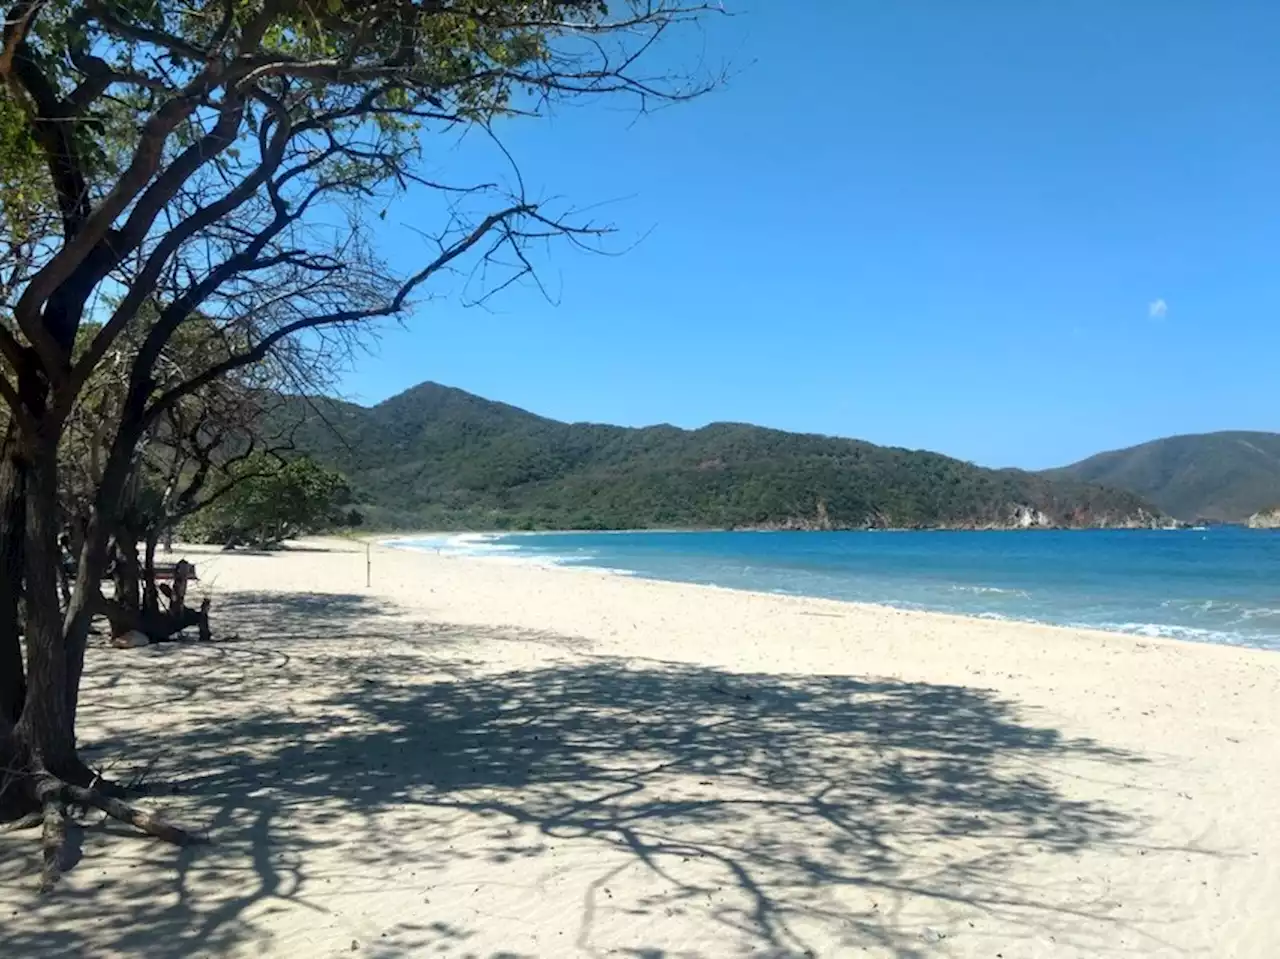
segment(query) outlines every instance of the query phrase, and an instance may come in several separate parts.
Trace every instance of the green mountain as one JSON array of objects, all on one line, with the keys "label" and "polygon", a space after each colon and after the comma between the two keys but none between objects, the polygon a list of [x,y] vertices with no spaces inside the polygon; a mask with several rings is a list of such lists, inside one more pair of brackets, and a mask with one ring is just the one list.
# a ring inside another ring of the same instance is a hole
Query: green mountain
[{"label": "green mountain", "polygon": [[1047,476],[1100,484],[1132,491],[1171,515],[1187,521],[1202,519],[1226,522],[1242,522],[1255,512],[1280,505],[1280,433],[1232,431],[1169,437],[1121,450],[1102,453],[1070,466],[1047,472]]},{"label": "green mountain", "polygon": [[298,400],[305,422],[295,435],[299,448],[345,473],[373,524],[386,528],[567,528],[738,527],[803,528],[1147,525],[1158,513],[1133,494],[1014,470],[990,470],[934,453],[881,447],[855,440],[797,434],[733,423],[718,423],[691,431],[665,425],[637,429],[555,421],[450,388],[428,382],[370,408],[329,400]]}]

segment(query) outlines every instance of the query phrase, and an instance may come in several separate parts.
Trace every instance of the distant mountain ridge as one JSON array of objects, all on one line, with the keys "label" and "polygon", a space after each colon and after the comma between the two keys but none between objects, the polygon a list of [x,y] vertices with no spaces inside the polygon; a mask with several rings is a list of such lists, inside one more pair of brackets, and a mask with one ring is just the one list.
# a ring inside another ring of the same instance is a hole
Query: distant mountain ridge
[{"label": "distant mountain ridge", "polygon": [[1045,472],[1045,476],[1099,484],[1131,491],[1173,516],[1190,523],[1199,519],[1237,523],[1246,522],[1252,514],[1280,506],[1280,433],[1228,431],[1174,436],[1123,449],[1101,453],[1069,466]]},{"label": "distant mountain ridge", "polygon": [[345,472],[374,525],[393,528],[544,529],[691,527],[716,528],[967,528],[1047,526],[1148,526],[1165,521],[1158,511],[1131,493],[1015,470],[989,470],[935,453],[882,447],[856,440],[785,432],[742,424],[718,423],[691,431],[665,425],[642,428],[563,423],[435,383],[425,383],[369,408],[334,400],[296,400],[304,425],[295,433],[298,448]]}]

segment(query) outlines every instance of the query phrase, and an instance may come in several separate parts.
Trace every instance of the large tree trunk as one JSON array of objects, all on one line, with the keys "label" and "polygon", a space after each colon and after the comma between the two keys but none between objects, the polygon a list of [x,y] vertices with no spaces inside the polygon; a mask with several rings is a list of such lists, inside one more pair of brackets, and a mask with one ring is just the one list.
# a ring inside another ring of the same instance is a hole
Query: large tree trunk
[{"label": "large tree trunk", "polygon": [[20,638],[20,606],[23,575],[23,543],[25,536],[25,511],[23,470],[17,455],[16,427],[11,423],[0,445],[0,722],[7,726],[16,723],[21,713],[25,694],[25,675]]},{"label": "large tree trunk", "polygon": [[[95,507],[86,524],[78,561],[76,579],[63,624],[64,647],[67,664],[69,712],[74,726],[78,703],[79,688],[84,666],[88,638],[93,618],[100,611],[101,583],[106,566],[107,548],[107,529],[110,524],[110,514],[100,507]],[[111,489],[100,489],[100,494],[110,501]],[[132,557],[135,570],[137,566],[136,545]],[[134,608],[136,608],[136,573],[134,583]]]},{"label": "large tree trunk", "polygon": [[[26,611],[27,685],[16,724],[0,714],[0,817],[20,816],[23,822],[43,826],[42,844],[44,860],[40,888],[47,891],[58,881],[67,855],[67,819],[71,806],[93,807],[156,838],[185,845],[201,838],[116,799],[119,788],[102,782],[76,755],[75,716],[85,645],[105,558],[105,540],[99,515],[90,517],[72,599],[64,618],[59,600],[58,571],[61,555],[58,541],[57,438],[23,436],[20,448],[7,443],[5,451],[10,454],[0,465],[0,507],[8,505],[14,513],[1,515],[8,538],[19,530]],[[10,470],[15,470],[20,484],[19,508],[15,508]]]},{"label": "large tree trunk", "polygon": [[146,533],[144,548],[143,583],[143,613],[149,616],[157,615],[159,611],[159,595],[156,582],[155,557],[161,534],[159,529],[153,525]]},{"label": "large tree trunk", "polygon": [[[70,712],[74,723],[89,631],[94,615],[102,611],[101,582],[106,568],[109,542],[113,533],[117,536],[117,561],[123,560],[123,571],[118,573],[116,603],[136,615],[141,612],[138,577],[140,572],[137,556],[137,532],[122,520],[134,455],[145,428],[145,406],[148,395],[146,388],[131,384],[114,440],[84,529],[75,584],[64,624],[65,646],[68,665]],[[115,632],[116,620],[112,620],[113,635],[120,635]]]},{"label": "large tree trunk", "polygon": [[138,540],[136,532],[124,524],[116,528],[114,538],[113,559],[114,565],[112,574],[115,602],[124,609],[140,613],[142,608],[140,587],[141,569],[138,559]]},{"label": "large tree trunk", "polygon": [[[20,403],[0,449],[0,565],[8,593],[0,595],[0,691],[0,769],[0,812],[31,807],[42,825],[45,866],[40,886],[50,888],[61,872],[67,838],[66,820],[69,805],[91,806],[158,838],[185,844],[196,838],[95,789],[97,778],[77,757],[75,738],[75,716],[89,626],[100,592],[109,525],[116,515],[130,459],[138,441],[149,384],[131,384],[133,433],[118,437],[84,535],[75,584],[64,616],[59,594],[58,450],[65,410],[50,411],[50,390],[43,361],[28,347],[14,363]],[[68,364],[86,298],[105,273],[97,261],[112,257],[109,243],[98,248],[80,272],[62,283],[40,316],[49,340],[60,352],[59,366]],[[26,683],[16,724],[8,718],[16,704],[11,678],[23,673],[9,669],[17,643],[16,602],[10,602],[20,585],[25,608]]]},{"label": "large tree trunk", "polygon": [[71,694],[68,690],[68,668],[56,568],[60,561],[57,519],[57,444],[41,436],[28,441],[24,456],[26,488],[25,588],[27,663],[27,687],[24,707],[15,731],[17,741],[31,763],[60,777],[78,776],[83,768],[76,757]]}]

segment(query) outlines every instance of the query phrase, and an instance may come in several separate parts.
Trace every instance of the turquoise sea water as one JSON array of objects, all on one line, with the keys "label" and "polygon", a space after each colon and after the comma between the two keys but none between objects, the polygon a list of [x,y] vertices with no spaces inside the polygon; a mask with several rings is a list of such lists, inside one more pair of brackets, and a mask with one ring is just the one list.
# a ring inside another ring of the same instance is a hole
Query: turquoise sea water
[{"label": "turquoise sea water", "polygon": [[646,578],[887,604],[899,607],[1096,628],[1145,635],[1280,649],[1280,532],[1213,527],[1200,531],[854,532],[811,533],[765,532],[467,534],[392,541],[402,547],[561,565],[593,567]]}]

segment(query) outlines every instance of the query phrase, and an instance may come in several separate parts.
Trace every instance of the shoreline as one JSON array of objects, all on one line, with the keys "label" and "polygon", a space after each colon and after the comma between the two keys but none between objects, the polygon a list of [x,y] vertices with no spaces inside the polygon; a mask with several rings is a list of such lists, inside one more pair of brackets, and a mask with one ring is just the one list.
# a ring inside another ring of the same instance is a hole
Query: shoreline
[{"label": "shoreline", "polygon": [[[984,615],[895,605],[891,603],[846,599],[807,593],[787,593],[648,576],[630,571],[585,565],[571,565],[529,556],[449,553],[438,547],[435,552],[396,544],[400,540],[439,538],[466,536],[483,537],[565,535],[565,530],[511,533],[497,532],[482,533],[426,532],[406,534],[389,539],[360,540],[386,550],[434,555],[451,560],[466,560],[571,573],[584,573],[615,578],[779,599],[792,599],[840,604],[870,611],[881,611],[950,619],[966,623],[998,623],[1124,639],[1140,643],[1164,643],[1248,651],[1268,655],[1280,654],[1280,649],[1253,644],[1191,639],[1177,636],[1153,635],[1138,632],[1004,616],[999,614]],[[706,532],[699,530],[656,530],[620,531],[566,531],[570,534],[610,535],[637,532],[691,533]]]},{"label": "shoreline", "polygon": [[832,533],[865,532],[869,533],[952,532],[1198,532],[1217,529],[1248,530],[1266,532],[1280,531],[1280,526],[1253,526],[1246,520],[1199,525],[1177,519],[1176,525],[1023,525],[1018,524],[892,527],[886,526],[789,526],[778,524],[754,526],[724,527],[715,526],[576,529],[468,529],[409,531],[366,529],[362,535],[381,536],[426,535],[507,535],[645,533],[736,533]]}]

